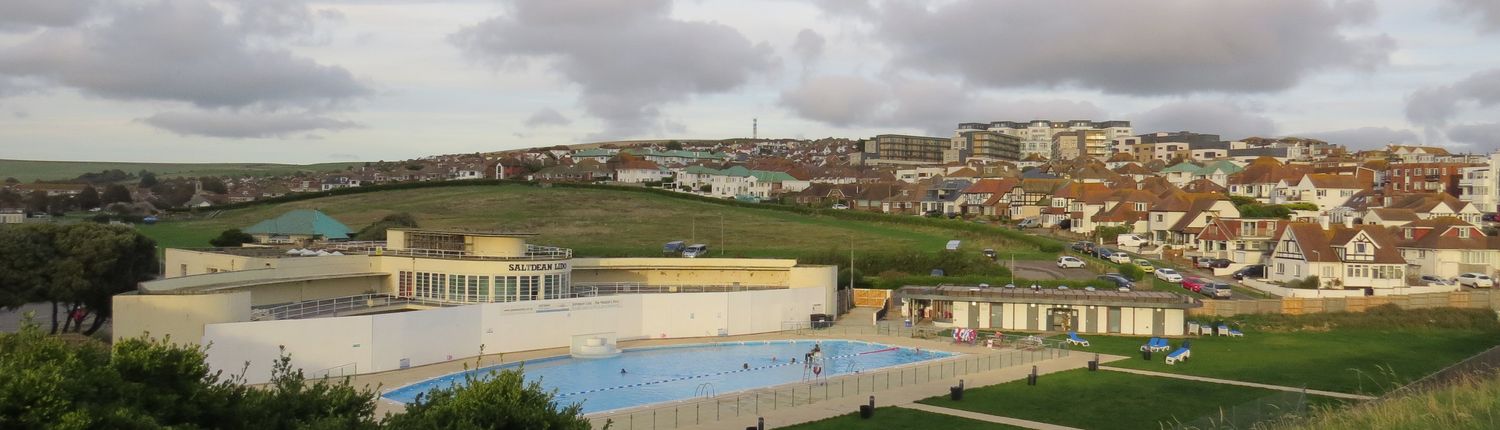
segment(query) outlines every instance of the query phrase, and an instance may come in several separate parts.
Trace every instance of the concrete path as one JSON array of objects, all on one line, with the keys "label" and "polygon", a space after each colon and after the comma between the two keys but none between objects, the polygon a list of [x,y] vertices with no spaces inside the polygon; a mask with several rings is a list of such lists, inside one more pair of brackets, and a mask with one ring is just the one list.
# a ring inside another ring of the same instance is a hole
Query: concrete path
[{"label": "concrete path", "polygon": [[1317,390],[1240,381],[1160,372],[1104,366],[1099,366],[1104,370],[1143,375],[1224,384],[1293,392],[1305,392],[1309,394],[1346,399],[1361,400],[1372,400],[1376,397],[1363,395]]},{"label": "concrete path", "polygon": [[1080,429],[1040,422],[979,413],[956,409],[947,408],[917,403],[912,403],[897,406],[899,407],[953,416],[975,420],[1040,430],[1078,430]]}]

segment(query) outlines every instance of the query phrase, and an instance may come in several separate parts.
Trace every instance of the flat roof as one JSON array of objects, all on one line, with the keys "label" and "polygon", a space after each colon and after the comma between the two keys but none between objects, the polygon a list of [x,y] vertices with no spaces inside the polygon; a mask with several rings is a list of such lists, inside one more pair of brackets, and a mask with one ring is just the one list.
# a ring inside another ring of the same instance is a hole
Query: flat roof
[{"label": "flat roof", "polygon": [[447,229],[415,228],[392,228],[388,230],[418,233],[451,234],[458,234],[470,236],[501,237],[533,237],[538,236],[538,233],[519,232],[510,232],[495,230],[476,230],[451,228]]},{"label": "flat roof", "polygon": [[1027,303],[1050,304],[1118,306],[1163,308],[1189,308],[1202,306],[1192,298],[1161,291],[1138,291],[1124,292],[1112,290],[1087,291],[1083,289],[1074,289],[1062,290],[1053,288],[1037,290],[1022,287],[1012,288],[982,287],[975,285],[941,285],[939,286],[904,286],[896,291],[896,295],[909,298],[936,300],[977,301],[1008,303]]}]

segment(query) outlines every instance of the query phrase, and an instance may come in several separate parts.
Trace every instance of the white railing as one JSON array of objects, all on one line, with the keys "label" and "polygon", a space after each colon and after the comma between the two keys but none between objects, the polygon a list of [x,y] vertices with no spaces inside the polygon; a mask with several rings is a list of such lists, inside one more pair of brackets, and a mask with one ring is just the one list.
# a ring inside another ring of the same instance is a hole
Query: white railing
[{"label": "white railing", "polygon": [[516,256],[498,256],[480,255],[465,251],[422,249],[383,249],[366,251],[371,255],[384,255],[459,259],[492,260],[560,260],[572,258],[572,250],[565,248],[534,245],[528,244],[524,254]]},{"label": "white railing", "polygon": [[341,297],[293,303],[269,308],[252,310],[251,320],[255,321],[264,320],[277,320],[306,318],[312,316],[335,316],[339,313],[353,310],[374,308],[378,307],[410,304],[430,306],[458,306],[464,304],[418,298],[397,297],[383,294],[363,294],[361,295]]},{"label": "white railing", "polygon": [[[671,285],[651,285],[639,283],[573,283],[573,295],[581,297],[604,295],[627,294],[680,293],[724,292],[758,291],[763,290],[788,289],[783,286],[733,284]],[[588,289],[581,292],[580,289]]]},{"label": "white railing", "polygon": [[322,378],[337,377],[352,376],[358,374],[357,363],[352,362],[341,365],[310,372],[309,378]]}]

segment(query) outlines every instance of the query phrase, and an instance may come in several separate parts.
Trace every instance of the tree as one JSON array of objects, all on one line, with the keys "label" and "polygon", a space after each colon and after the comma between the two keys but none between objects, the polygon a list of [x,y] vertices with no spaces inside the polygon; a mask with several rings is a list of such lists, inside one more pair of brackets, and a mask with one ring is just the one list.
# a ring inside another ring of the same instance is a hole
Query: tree
[{"label": "tree", "polygon": [[546,391],[537,381],[525,382],[523,376],[524,369],[505,369],[491,372],[486,378],[468,372],[465,377],[465,384],[436,389],[408,404],[404,413],[388,417],[384,423],[387,427],[405,429],[485,428],[490,429],[590,429],[590,423],[584,418],[579,403],[558,408],[554,392]]},{"label": "tree", "polygon": [[418,223],[412,215],[408,213],[402,212],[387,215],[380,220],[362,229],[354,235],[354,240],[365,241],[382,241],[387,239],[387,230],[391,228],[413,228],[418,227]]},{"label": "tree", "polygon": [[1141,280],[1145,277],[1145,273],[1143,269],[1136,265],[1127,263],[1120,266],[1119,269],[1119,273],[1123,276],[1133,281],[1137,281]]},{"label": "tree", "polygon": [[139,171],[139,181],[137,185],[138,188],[151,188],[159,184],[156,174],[145,170]]},{"label": "tree", "polygon": [[129,203],[133,201],[130,191],[124,186],[116,184],[109,184],[105,189],[100,199],[102,204],[106,205],[114,203]]},{"label": "tree", "polygon": [[54,242],[58,254],[62,257],[58,263],[58,271],[52,275],[52,285],[48,293],[50,301],[68,304],[71,312],[76,310],[95,314],[93,325],[83,333],[91,335],[112,315],[112,299],[114,295],[134,290],[139,282],[151,279],[156,275],[158,267],[154,241],[127,227],[102,225],[91,223],[78,223],[65,226],[57,231]]},{"label": "tree", "polygon": [[15,309],[27,303],[45,300],[44,291],[50,282],[51,271],[48,266],[58,260],[52,241],[53,231],[59,227],[52,224],[24,224],[7,228],[0,228],[0,308]]},{"label": "tree", "polygon": [[200,178],[199,181],[203,190],[215,194],[227,194],[228,192],[227,187],[221,179],[209,177],[207,178]]},{"label": "tree", "polygon": [[256,239],[252,236],[243,232],[239,229],[230,229],[224,231],[217,237],[210,240],[209,242],[212,246],[219,247],[238,247],[246,243],[253,243]]},{"label": "tree", "polygon": [[26,202],[27,210],[34,213],[46,213],[50,202],[48,194],[44,191],[40,190],[35,190],[29,194]]},{"label": "tree", "polygon": [[668,142],[664,145],[667,150],[683,150],[683,143],[673,140]]},{"label": "tree", "polygon": [[100,207],[101,204],[99,192],[92,186],[87,186],[78,194],[77,201],[79,207],[86,210]]}]

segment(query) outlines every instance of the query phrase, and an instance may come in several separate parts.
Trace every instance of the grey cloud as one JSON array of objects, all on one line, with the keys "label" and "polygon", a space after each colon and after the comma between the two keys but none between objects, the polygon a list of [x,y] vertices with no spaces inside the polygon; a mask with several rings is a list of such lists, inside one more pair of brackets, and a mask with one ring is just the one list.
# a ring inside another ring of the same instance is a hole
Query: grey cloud
[{"label": "grey cloud", "polygon": [[471,55],[497,65],[524,65],[533,60],[542,61],[581,90],[581,103],[588,113],[605,121],[607,127],[592,138],[617,138],[664,131],[660,120],[660,106],[699,95],[726,92],[747,83],[751,78],[772,68],[776,61],[768,44],[754,44],[735,29],[718,23],[679,20],[670,17],[670,0],[627,2],[611,0],[518,0],[511,5],[508,13],[462,29],[450,36],[450,41]]},{"label": "grey cloud", "polygon": [[1481,31],[1489,32],[1500,31],[1500,2],[1493,0],[1450,0],[1453,9],[1459,17],[1471,18],[1477,21],[1478,26]]},{"label": "grey cloud", "polygon": [[1115,0],[1089,0],[1070,2],[1065,10],[1052,3],[1027,0],[961,0],[934,5],[915,2],[883,2],[873,32],[895,51],[891,66],[963,78],[970,86],[1006,87],[1073,86],[1129,95],[1155,95],[1203,92],[1269,92],[1289,89],[1313,72],[1329,69],[1370,70],[1386,63],[1394,41],[1386,36],[1353,37],[1341,30],[1367,22],[1374,13],[1371,3],[1358,1],[1266,0],[1213,1],[1181,0],[1126,2]]},{"label": "grey cloud", "polygon": [[526,127],[557,126],[570,124],[571,120],[556,110],[551,108],[544,108],[535,112],[523,122]]},{"label": "grey cloud", "polygon": [[[113,19],[77,27],[43,31],[15,46],[0,48],[0,75],[30,77],[75,88],[85,93],[112,99],[181,101],[208,108],[257,106],[271,108],[290,106],[328,106],[371,93],[370,89],[342,67],[323,65],[259,41],[251,42],[252,33],[274,30],[285,22],[269,18],[253,18],[258,13],[264,16],[277,15],[271,12],[230,15],[202,0],[123,4],[112,9]],[[232,24],[232,19],[250,19],[258,29],[252,30]]]},{"label": "grey cloud", "polygon": [[830,75],[809,78],[781,95],[780,104],[802,118],[842,127],[868,126],[916,128],[933,135],[948,135],[958,122],[1040,118],[1097,118],[1105,116],[1100,108],[1088,102],[1062,100],[1004,99],[961,87],[951,81],[887,77],[882,81],[858,76]]},{"label": "grey cloud", "polygon": [[1414,123],[1429,127],[1440,127],[1445,125],[1460,113],[1463,103],[1472,102],[1483,108],[1500,104],[1500,69],[1492,69],[1476,73],[1449,85],[1432,86],[1419,89],[1408,96],[1405,112],[1407,119]]},{"label": "grey cloud", "polygon": [[233,112],[214,111],[173,111],[158,113],[138,121],[181,135],[204,136],[237,139],[264,138],[282,138],[316,130],[334,131],[361,127],[358,123],[331,118],[314,113]]},{"label": "grey cloud", "polygon": [[1453,126],[1448,129],[1446,135],[1450,140],[1475,151],[1484,152],[1500,150],[1500,123],[1479,123],[1475,124],[1466,124]]},{"label": "grey cloud", "polygon": [[40,27],[63,27],[72,25],[88,17],[96,3],[96,0],[7,0],[0,3],[0,32],[7,31],[28,31]]},{"label": "grey cloud", "polygon": [[1395,129],[1387,127],[1362,127],[1350,129],[1297,133],[1293,135],[1323,140],[1335,144],[1343,145],[1350,148],[1363,149],[1369,149],[1380,148],[1389,144],[1418,144],[1422,142],[1421,137],[1414,131],[1407,129]]},{"label": "grey cloud", "polygon": [[811,65],[816,63],[822,56],[826,42],[824,37],[811,29],[804,29],[799,31],[793,45],[793,50],[797,55],[802,64],[805,69]]},{"label": "grey cloud", "polygon": [[875,115],[889,98],[889,89],[881,84],[867,78],[856,76],[819,76],[803,81],[796,87],[787,90],[781,94],[780,103],[802,118],[842,127],[871,123],[876,121]]},{"label": "grey cloud", "polygon": [[1260,115],[1234,103],[1197,100],[1185,100],[1165,104],[1134,116],[1133,126],[1138,133],[1185,131],[1220,135],[1224,140],[1231,140],[1254,136],[1274,136],[1277,131],[1276,125],[1270,118]]}]

